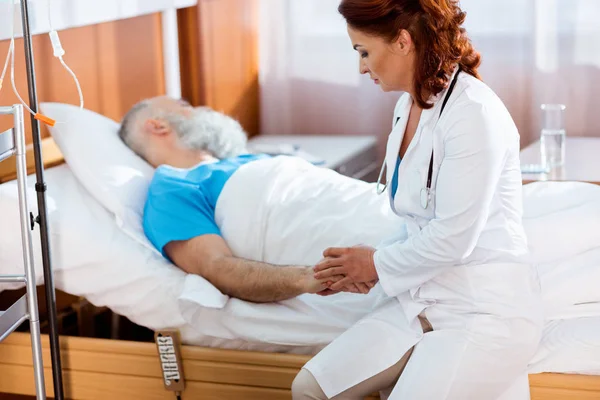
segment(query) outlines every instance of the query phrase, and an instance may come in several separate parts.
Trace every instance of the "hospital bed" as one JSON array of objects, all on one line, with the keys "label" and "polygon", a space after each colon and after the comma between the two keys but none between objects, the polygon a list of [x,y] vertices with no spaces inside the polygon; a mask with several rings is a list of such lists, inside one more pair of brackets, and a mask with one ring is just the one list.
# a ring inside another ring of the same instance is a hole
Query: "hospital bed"
[{"label": "hospital bed", "polygon": [[[197,344],[182,346],[183,367],[187,386],[182,398],[225,399],[290,399],[290,386],[295,375],[301,367],[321,346],[299,347],[284,343],[269,343],[268,335],[277,335],[276,330],[289,329],[291,333],[296,327],[290,317],[278,312],[271,316],[273,309],[268,305],[247,310],[240,302],[237,310],[227,310],[227,317],[245,322],[229,337],[195,337],[187,327],[181,331],[185,342]],[[66,397],[78,399],[169,399],[175,396],[164,390],[161,370],[155,343],[75,337],[61,337]],[[533,400],[599,399],[600,393],[600,372],[600,317],[583,317],[548,323],[541,347],[531,367],[530,382]],[[28,395],[34,394],[29,337],[25,334],[17,332],[0,345],[0,392]],[[312,310],[312,318],[299,323],[328,340],[339,331],[334,312],[328,319]],[[48,180],[59,175],[67,176],[61,155],[51,138],[44,141],[45,164],[57,167],[47,170]],[[264,328],[265,340],[261,343],[244,340],[244,326],[251,331],[253,318]],[[115,310],[126,317],[144,322],[143,310],[125,309],[123,305],[113,299]],[[193,317],[208,326],[212,323],[215,311],[207,310]],[[11,178],[14,171],[0,169],[0,183]],[[44,365],[50,366],[47,337],[44,343]],[[51,386],[51,370],[47,368],[46,385]],[[65,181],[60,183],[65,191],[70,183]],[[124,287],[119,296],[134,289]],[[72,270],[68,273],[75,276],[78,271]],[[98,292],[99,300],[105,293]]]}]

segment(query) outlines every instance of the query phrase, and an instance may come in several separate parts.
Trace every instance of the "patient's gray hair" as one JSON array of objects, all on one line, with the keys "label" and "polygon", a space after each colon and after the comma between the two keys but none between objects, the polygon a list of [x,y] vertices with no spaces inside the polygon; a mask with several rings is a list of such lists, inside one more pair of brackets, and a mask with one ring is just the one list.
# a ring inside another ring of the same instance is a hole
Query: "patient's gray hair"
[{"label": "patient's gray hair", "polygon": [[139,102],[132,107],[127,113],[124,117],[122,121],[118,132],[119,136],[124,143],[139,156],[144,157],[143,147],[135,137],[133,130],[133,126],[136,119],[140,112],[150,106],[149,101],[145,100]]},{"label": "patient's gray hair", "polygon": [[207,107],[199,107],[194,109],[192,115],[188,117],[178,114],[172,114],[164,115],[163,118],[167,120],[176,133],[182,146],[189,149],[200,150],[206,151],[218,159],[222,159],[236,156],[246,152],[247,137],[246,133],[238,121],[222,113],[213,110]]},{"label": "patient's gray hair", "polygon": [[[205,151],[220,159],[236,156],[246,152],[247,135],[238,121],[222,113],[213,110],[208,107],[199,107],[194,109],[190,117],[174,113],[169,113],[159,109],[152,110],[152,117],[166,120],[175,132],[181,145],[186,148]],[[123,142],[137,154],[144,158],[144,147],[134,133],[134,123],[140,112],[152,105],[146,100],[135,104],[124,117],[119,131],[119,135]]]}]

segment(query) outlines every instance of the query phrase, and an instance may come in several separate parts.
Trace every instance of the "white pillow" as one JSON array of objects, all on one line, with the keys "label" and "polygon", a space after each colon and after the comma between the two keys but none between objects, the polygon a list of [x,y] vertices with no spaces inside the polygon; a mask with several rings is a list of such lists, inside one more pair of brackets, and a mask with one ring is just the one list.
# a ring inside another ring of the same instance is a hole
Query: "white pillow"
[{"label": "white pillow", "polygon": [[[153,329],[178,328],[187,325],[179,310],[178,298],[184,287],[186,274],[159,255],[146,249],[122,232],[116,225],[113,215],[92,198],[73,175],[66,164],[47,170],[46,179],[48,186],[47,198],[48,206],[48,219],[53,267],[56,288],[71,294],[84,297],[97,306],[105,306],[139,324]],[[19,214],[16,181],[0,184],[0,274],[20,274],[24,273],[19,226]],[[33,232],[34,258],[37,283],[42,283],[43,279],[39,233],[39,226]],[[36,215],[35,179],[31,178],[28,182],[28,199],[31,211]],[[215,303],[213,291],[196,293],[211,305]],[[0,284],[0,290],[14,288],[15,286]]]},{"label": "white pillow", "polygon": [[73,173],[84,187],[91,193],[94,198],[115,216],[118,225],[133,238],[150,249],[156,251],[144,234],[142,226],[143,209],[146,200],[148,187],[154,172],[153,168],[124,144],[118,136],[119,124],[111,119],[97,113],[71,105],[58,103],[41,103],[41,112],[59,122],[55,126],[49,128],[51,134]]}]

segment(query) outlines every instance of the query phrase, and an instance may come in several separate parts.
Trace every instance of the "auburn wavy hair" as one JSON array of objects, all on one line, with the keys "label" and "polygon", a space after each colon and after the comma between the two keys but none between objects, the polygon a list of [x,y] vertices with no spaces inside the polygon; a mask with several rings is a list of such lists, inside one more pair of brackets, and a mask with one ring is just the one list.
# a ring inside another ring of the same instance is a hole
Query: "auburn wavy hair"
[{"label": "auburn wavy hair", "polygon": [[425,109],[431,108],[432,104],[428,103],[429,95],[436,95],[448,86],[454,65],[459,64],[465,72],[481,80],[478,70],[481,60],[480,54],[475,51],[462,25],[467,15],[461,10],[457,0],[342,0],[338,10],[345,19],[349,26],[364,33],[382,37],[391,42],[397,39],[402,30],[408,31],[414,43],[416,52],[414,83],[415,94],[418,105]]}]

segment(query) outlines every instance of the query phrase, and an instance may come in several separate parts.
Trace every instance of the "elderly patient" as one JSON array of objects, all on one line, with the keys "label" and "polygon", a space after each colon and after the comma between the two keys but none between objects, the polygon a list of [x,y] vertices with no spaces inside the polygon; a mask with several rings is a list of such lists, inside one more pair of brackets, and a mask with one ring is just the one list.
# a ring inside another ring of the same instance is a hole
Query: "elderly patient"
[{"label": "elderly patient", "polygon": [[[147,237],[161,253],[184,271],[202,276],[227,295],[254,302],[271,302],[284,300],[307,293],[332,294],[326,287],[342,277],[329,278],[321,281],[315,279],[313,268],[305,266],[279,266],[235,257],[223,238],[215,221],[215,207],[220,194],[227,181],[241,166],[269,156],[247,154],[245,149],[247,138],[239,122],[208,108],[193,108],[187,102],[166,97],[159,97],[140,102],[129,111],[122,122],[119,134],[122,140],[135,152],[157,169],[150,185],[144,212],[143,226]],[[346,291],[367,293],[374,284],[354,284],[346,287]]]}]

